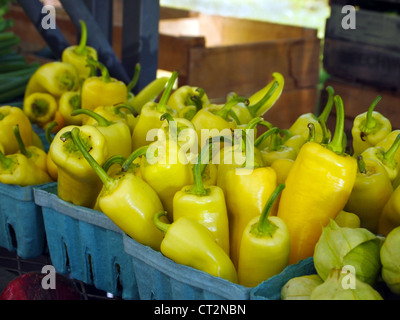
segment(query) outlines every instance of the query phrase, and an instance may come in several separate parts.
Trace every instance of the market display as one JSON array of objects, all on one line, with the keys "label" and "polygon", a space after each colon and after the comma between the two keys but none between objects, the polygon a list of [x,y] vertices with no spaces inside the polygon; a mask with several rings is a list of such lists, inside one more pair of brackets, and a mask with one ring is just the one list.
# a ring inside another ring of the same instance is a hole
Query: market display
[{"label": "market display", "polygon": [[[85,23],[81,20],[81,40],[79,45],[66,48],[60,61],[49,62],[37,67],[26,82],[22,106],[0,105],[0,182],[5,185],[34,186],[57,181],[57,196],[63,201],[104,213],[129,237],[176,262],[246,287],[254,287],[307,258],[313,257],[317,274],[293,278],[282,287],[281,299],[383,299],[376,285],[383,281],[394,294],[399,294],[399,230],[400,226],[399,191],[400,134],[398,130],[393,130],[389,119],[376,111],[380,97],[376,98],[366,112],[354,119],[350,149],[344,128],[345,102],[329,85],[326,89],[329,96],[321,115],[303,114],[288,128],[278,128],[268,121],[268,112],[283,93],[284,77],[278,72],[272,73],[272,80],[248,98],[232,93],[228,94],[224,103],[214,103],[203,89],[193,86],[175,86],[180,76],[175,70],[169,77],[156,78],[136,95],[132,93],[141,72],[139,64],[130,84],[111,77],[106,67],[98,59],[96,50],[86,45],[87,33]],[[356,288],[344,289],[342,283],[347,274],[341,271],[347,266],[353,266]],[[45,132],[50,147],[47,153],[33,126]],[[327,121],[334,106],[336,111],[336,126],[332,133],[327,127]],[[12,59],[10,54],[2,54],[0,59]]]}]

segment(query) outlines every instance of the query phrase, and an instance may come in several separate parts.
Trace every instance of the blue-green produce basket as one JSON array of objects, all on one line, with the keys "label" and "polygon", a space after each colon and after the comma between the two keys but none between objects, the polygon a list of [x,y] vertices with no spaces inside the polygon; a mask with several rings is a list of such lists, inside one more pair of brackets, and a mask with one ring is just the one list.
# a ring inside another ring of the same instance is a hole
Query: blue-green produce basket
[{"label": "blue-green produce basket", "polygon": [[147,300],[280,300],[280,291],[284,284],[292,278],[303,275],[315,273],[315,271],[312,258],[306,259],[295,265],[291,265],[286,268],[279,274],[265,281],[253,288],[246,287],[236,284],[224,279],[216,277],[204,272],[184,265],[178,264],[148,246],[144,246],[124,233],[124,241],[125,251],[131,255],[133,265],[136,276],[140,299]]},{"label": "blue-green produce basket", "polygon": [[57,195],[57,182],[34,190],[35,202],[42,207],[43,217],[50,259],[57,272],[64,274],[68,274],[73,278],[127,300],[139,299],[137,288],[136,279],[130,256],[124,251],[123,232],[108,217],[99,211],[75,205],[60,199]]},{"label": "blue-green produce basket", "polygon": [[33,186],[21,187],[22,186],[4,184],[0,183],[0,246],[12,252],[16,251],[17,255],[23,259],[32,259],[44,254],[46,247],[46,240],[42,212],[41,207],[36,204],[34,200],[34,195]]},{"label": "blue-green produce basket", "polygon": [[[34,200],[34,194],[33,190],[35,186],[29,186],[23,187],[16,185],[0,184],[0,246],[12,252],[16,251],[17,255],[23,259],[32,259],[37,257],[46,252],[46,241],[42,214],[41,207],[36,204]],[[32,127],[42,141],[44,150],[48,153],[49,145],[46,139],[44,130],[33,124]]]}]

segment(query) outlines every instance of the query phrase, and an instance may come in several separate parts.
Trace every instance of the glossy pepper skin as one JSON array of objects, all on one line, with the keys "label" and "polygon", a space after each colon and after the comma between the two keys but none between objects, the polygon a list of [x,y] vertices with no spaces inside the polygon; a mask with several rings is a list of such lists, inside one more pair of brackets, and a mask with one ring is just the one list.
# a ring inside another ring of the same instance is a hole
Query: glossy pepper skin
[{"label": "glossy pepper skin", "polygon": [[191,173],[191,168],[188,162],[181,161],[185,156],[176,141],[172,140],[165,140],[163,141],[157,141],[149,145],[139,148],[128,158],[127,163],[131,162],[138,156],[143,156],[140,165],[140,172],[142,179],[146,182],[155,190],[159,197],[165,210],[168,210],[168,219],[172,221],[174,212],[173,207],[173,202],[174,194],[184,186],[190,183],[192,178]]},{"label": "glossy pepper skin", "polygon": [[[275,161],[282,158],[287,159],[295,160],[297,156],[298,152],[300,148],[306,141],[302,135],[297,135],[284,140],[284,143],[281,137],[279,129],[273,136],[272,143],[271,141],[270,145],[260,150],[263,161],[266,166],[270,166]],[[258,145],[255,143],[256,147]]]},{"label": "glossy pepper skin", "polygon": [[[52,158],[49,154],[47,154],[46,161],[47,167],[47,171],[51,178],[55,181],[57,181],[58,177],[58,169]],[[54,138],[51,133],[52,129],[56,126],[57,126],[57,122],[54,121],[50,123],[45,127],[45,135],[47,142],[48,142],[50,146]]]},{"label": "glossy pepper skin", "polygon": [[77,109],[71,113],[72,116],[77,115],[86,115],[95,120],[96,123],[93,124],[105,138],[108,152],[108,157],[111,157],[115,155],[119,155],[127,157],[131,154],[131,137],[130,130],[127,124],[123,122],[119,121],[113,122],[108,120],[99,114],[93,111],[86,109]]},{"label": "glossy pepper skin", "polygon": [[225,105],[219,105],[211,104],[207,107],[200,109],[191,120],[196,130],[198,136],[198,140],[201,148],[205,145],[206,141],[211,137],[219,135],[224,132],[230,133],[229,131],[237,128],[237,122],[230,117],[230,112],[234,106],[241,102],[248,103],[247,99],[241,97],[237,97],[239,98],[229,100]]},{"label": "glossy pepper skin", "polygon": [[21,153],[10,154],[6,156],[0,151],[0,182],[4,184],[9,184],[22,186],[26,186],[37,185],[47,183],[52,181],[48,174],[44,171],[34,165],[34,163],[23,154]]},{"label": "glossy pepper skin", "polygon": [[33,146],[26,146],[23,142],[20,134],[19,125],[15,125],[13,128],[14,135],[17,142],[19,146],[19,151],[17,152],[22,154],[27,158],[38,168],[46,173],[48,173],[47,166],[47,156],[46,152],[42,149],[32,145]]},{"label": "glossy pepper skin", "polygon": [[[50,146],[49,155],[57,166],[58,170],[58,183],[57,187],[58,195],[62,200],[85,207],[92,208],[102,187],[101,181],[82,155],[81,151],[77,147],[72,140],[65,137],[75,126],[66,126],[56,134],[53,141]],[[79,126],[80,130],[81,139],[93,158],[99,163],[103,164],[108,159],[108,152],[105,138],[96,127],[88,125]]]},{"label": "glossy pepper skin", "polygon": [[203,149],[199,156],[196,163],[193,167],[194,184],[185,186],[175,193],[173,197],[173,222],[183,217],[189,217],[207,228],[212,234],[216,241],[228,255],[230,254],[229,233],[229,228],[228,217],[224,194],[223,190],[217,186],[204,186],[203,180],[201,174],[203,166],[207,166],[209,162],[209,143]]},{"label": "glossy pepper skin", "polygon": [[[81,90],[81,108],[84,109],[94,110],[97,106],[114,105],[127,102],[127,86],[123,82],[111,77],[106,67],[100,62],[89,57],[87,60],[88,64],[101,71],[101,76],[90,76],[83,82]],[[89,117],[84,117],[83,124]]]},{"label": "glossy pepper skin", "polygon": [[290,239],[289,232],[284,221],[275,216],[269,216],[274,203],[285,186],[284,184],[279,184],[268,199],[260,216],[253,218],[247,225],[243,233],[240,245],[239,259],[237,271],[238,273],[239,284],[248,287],[254,287],[273,276],[279,273],[288,265],[290,249]]},{"label": "glossy pepper skin", "polygon": [[335,133],[330,143],[325,145],[310,141],[303,145],[292,167],[286,180],[286,186],[281,195],[277,216],[284,220],[289,230],[291,241],[291,250],[289,263],[292,264],[313,255],[315,245],[321,234],[322,228],[342,210],[347,202],[356,179],[357,171],[357,163],[356,159],[344,153],[343,143],[344,125],[344,110],[342,101],[339,96],[335,96],[336,112],[337,116]]},{"label": "glossy pepper skin", "polygon": [[86,61],[87,57],[91,57],[95,60],[99,60],[98,59],[97,51],[93,47],[87,46],[87,30],[86,25],[84,21],[80,20],[81,30],[81,36],[80,40],[79,45],[75,45],[65,48],[62,54],[61,58],[63,62],[69,63],[75,66],[82,81],[90,76],[91,70]]},{"label": "glossy pepper skin", "polygon": [[207,95],[203,89],[195,86],[183,85],[185,86],[181,86],[171,93],[167,103],[170,107],[178,112],[179,116],[187,119],[191,120],[198,110],[204,107],[207,107],[210,103]]},{"label": "glossy pepper skin", "polygon": [[355,117],[353,124],[352,130],[353,144],[353,151],[355,155],[359,155],[365,150],[370,147],[374,147],[377,143],[386,137],[392,130],[392,126],[390,120],[378,112],[373,110],[377,104],[381,100],[381,96],[378,96],[373,102],[367,111]]},{"label": "glossy pepper skin", "polygon": [[308,124],[311,123],[314,125],[315,131],[315,141],[319,143],[326,143],[330,140],[331,136],[330,131],[326,128],[326,123],[331,112],[333,106],[334,90],[330,85],[326,89],[328,93],[328,100],[323,110],[319,116],[317,116],[311,113],[306,113],[297,118],[294,122],[289,129],[290,135],[301,135],[304,139],[308,139],[309,133]]},{"label": "glossy pepper skin", "polygon": [[135,150],[152,142],[151,137],[148,137],[148,133],[154,129],[158,129],[162,126],[163,122],[160,118],[163,114],[168,113],[173,117],[177,115],[176,111],[175,111],[167,105],[167,102],[172,90],[174,84],[178,76],[178,72],[173,72],[166,85],[163,93],[158,103],[152,101],[145,104],[141,110],[139,118],[135,126],[134,130],[132,134],[132,149]]},{"label": "glossy pepper skin", "polygon": [[[219,153],[215,156],[220,158],[218,160],[217,185],[222,188],[225,194],[228,186],[226,179],[228,171],[235,170],[246,165],[246,159],[250,161],[253,160],[255,166],[264,166],[263,160],[260,151],[249,143],[243,143],[243,139],[250,133],[246,131],[246,133],[242,135],[242,140],[238,142],[236,139],[229,145],[221,149]],[[278,129],[275,127],[267,131],[263,136],[273,135]]]},{"label": "glossy pepper skin", "polygon": [[386,150],[382,147],[370,147],[363,151],[361,154],[365,159],[369,158],[370,159],[374,159],[378,161],[385,169],[388,174],[389,178],[392,182],[396,179],[399,173],[399,163],[395,159],[396,154],[400,147],[400,133],[394,141],[390,148]]},{"label": "glossy pepper skin", "polygon": [[97,200],[98,206],[102,212],[108,216],[121,230],[141,244],[149,246],[155,250],[159,250],[161,242],[163,238],[163,233],[153,224],[153,215],[163,209],[161,202],[156,193],[148,184],[131,172],[127,172],[117,178],[110,177],[105,171],[86,150],[79,137],[79,128],[75,127],[71,132],[72,139],[83,155],[85,160],[93,169],[92,171],[101,179],[103,186]]},{"label": "glossy pepper skin", "polygon": [[400,189],[398,186],[392,193],[390,197],[386,203],[381,213],[379,221],[378,230],[378,234],[386,237],[392,230],[400,225]]},{"label": "glossy pepper skin", "polygon": [[393,187],[390,179],[385,169],[377,160],[368,158],[364,159],[361,155],[358,158],[358,170],[356,180],[352,191],[344,210],[358,215],[360,222],[360,226],[369,230],[374,233],[378,233],[378,226],[381,213],[383,208],[393,192]]},{"label": "glossy pepper skin", "polygon": [[82,117],[77,115],[72,117],[71,114],[74,110],[81,108],[81,96],[79,91],[70,91],[63,93],[59,100],[58,107],[59,112],[60,112],[64,119],[65,126],[74,125],[82,125]]},{"label": "glossy pepper skin", "polygon": [[[102,106],[96,107],[93,111],[107,119],[108,121],[115,122],[119,121],[125,123],[129,128],[132,134],[135,126],[137,122],[138,118],[136,118],[136,113],[132,107],[127,103],[125,104],[120,104],[113,106]],[[96,121],[93,117],[87,120],[86,124],[90,124],[92,125],[96,123]]]},{"label": "glossy pepper skin", "polygon": [[28,117],[32,123],[36,123],[40,126],[43,127],[54,119],[58,106],[56,99],[50,94],[46,93],[37,92],[25,97],[23,104],[23,110]]},{"label": "glossy pepper skin", "polygon": [[271,108],[272,108],[275,103],[279,98],[283,90],[285,81],[283,75],[275,71],[272,75],[273,79],[268,85],[253,94],[248,98],[249,102],[249,110],[253,117],[257,117],[262,116]]},{"label": "glossy pepper skin", "polygon": [[231,260],[224,250],[216,243],[215,239],[211,233],[206,227],[195,221],[189,218],[183,217],[170,224],[163,223],[159,220],[166,212],[160,212],[154,215],[154,222],[157,227],[165,233],[164,238],[161,244],[161,253],[175,262],[181,264],[203,271],[211,275],[225,279],[233,283],[237,283],[237,272]]},{"label": "glossy pepper skin", "polygon": [[17,124],[19,125],[21,137],[24,144],[28,146],[33,144],[33,138],[32,134],[33,130],[30,120],[21,108],[10,106],[0,106],[0,144],[3,146],[4,152],[6,155],[15,153],[20,149],[16,140],[11,138],[13,135],[13,126]]},{"label": "glossy pepper skin", "polygon": [[75,91],[79,89],[80,81],[78,71],[72,64],[59,61],[45,63],[37,69],[28,82],[25,91],[25,97],[27,97],[33,93],[37,92],[48,93],[57,98],[61,97],[62,94],[67,91]]},{"label": "glossy pepper skin", "polygon": [[[239,168],[228,171],[226,175],[226,202],[228,211],[230,242],[230,255],[235,266],[238,266],[240,245],[243,232],[250,220],[260,215],[266,202],[277,185],[277,180],[276,172],[270,167],[260,167],[258,168]],[[277,209],[275,206],[272,211],[272,215],[276,215]]]}]

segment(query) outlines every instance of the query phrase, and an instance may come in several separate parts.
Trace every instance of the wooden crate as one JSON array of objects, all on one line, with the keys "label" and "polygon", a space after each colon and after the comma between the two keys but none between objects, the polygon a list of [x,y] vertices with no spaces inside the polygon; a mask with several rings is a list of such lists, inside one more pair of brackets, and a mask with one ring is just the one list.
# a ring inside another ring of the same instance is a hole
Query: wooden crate
[{"label": "wooden crate", "polygon": [[[342,24],[342,20],[345,15],[341,11],[343,6],[338,4],[331,4],[331,16],[327,19],[323,63],[325,70],[330,74],[336,77],[348,80],[352,82],[361,83],[371,85],[379,89],[400,91],[400,44],[399,40],[400,28],[400,15],[391,13],[361,8],[358,8],[356,12],[356,29],[343,29]],[[397,5],[400,10],[400,3],[398,0]]]},{"label": "wooden crate", "polygon": [[229,92],[233,91],[241,95],[248,95],[263,87],[271,78],[272,73],[276,71],[282,73],[285,78],[285,88],[289,90],[314,88],[318,83],[320,60],[320,41],[317,37],[317,31],[312,29],[218,16],[200,14],[196,17],[160,20],[159,63],[159,68],[171,71],[179,71],[179,85],[189,84],[202,87],[211,98],[224,98]]}]

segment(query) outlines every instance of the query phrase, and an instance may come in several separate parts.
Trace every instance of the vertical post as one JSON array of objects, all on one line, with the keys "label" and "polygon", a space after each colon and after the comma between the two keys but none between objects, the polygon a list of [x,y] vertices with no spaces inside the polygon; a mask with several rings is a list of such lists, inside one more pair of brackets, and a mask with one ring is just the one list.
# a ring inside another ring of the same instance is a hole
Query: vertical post
[{"label": "vertical post", "polygon": [[139,91],[156,78],[156,74],[158,65],[158,47],[159,35],[158,37],[159,27],[160,7],[159,0],[124,0],[123,7],[122,56],[122,63],[131,78],[134,72],[136,63],[140,63],[141,67],[141,73],[137,84],[134,89],[135,93]]},{"label": "vertical post", "polygon": [[90,11],[91,11],[92,15],[98,24],[108,42],[112,45],[113,33],[113,0],[84,0],[84,2]]},{"label": "vertical post", "polygon": [[47,13],[42,13],[43,5],[39,0],[18,0],[19,5],[22,7],[25,13],[31,21],[47,44],[57,59],[60,59],[63,51],[69,44],[62,33],[57,27],[57,25],[55,29],[50,28],[45,30],[42,25],[42,20]]}]

